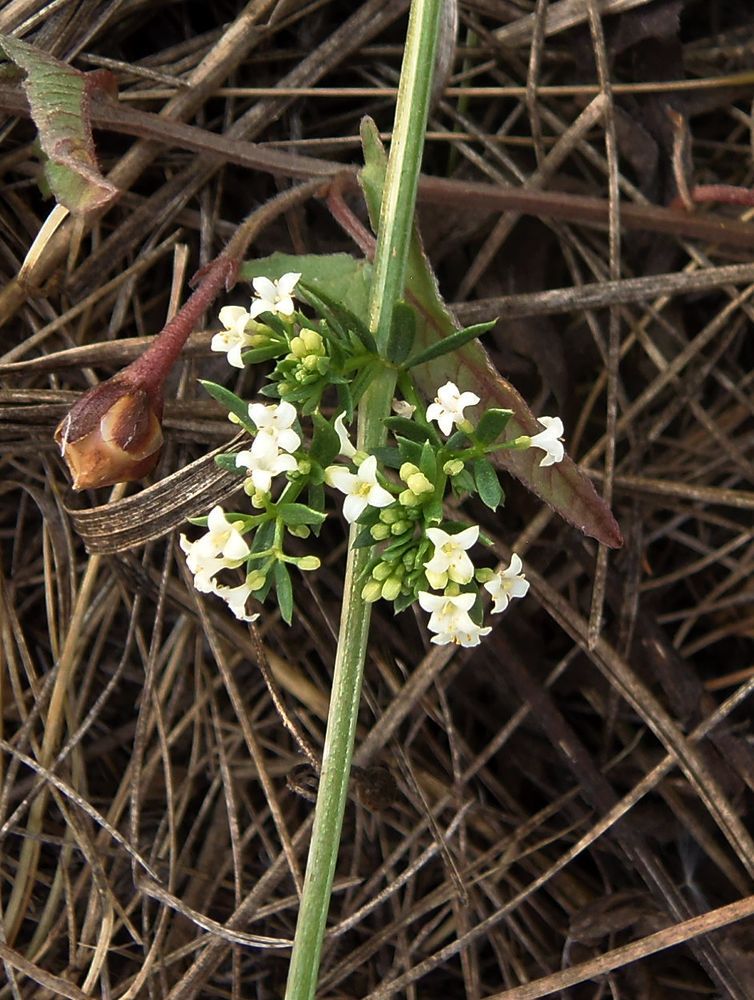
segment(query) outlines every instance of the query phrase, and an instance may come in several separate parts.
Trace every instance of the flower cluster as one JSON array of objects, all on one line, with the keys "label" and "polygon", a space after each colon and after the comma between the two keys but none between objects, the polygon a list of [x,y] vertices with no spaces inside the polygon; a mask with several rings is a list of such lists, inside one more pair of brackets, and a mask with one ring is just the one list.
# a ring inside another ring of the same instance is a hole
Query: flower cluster
[{"label": "flower cluster", "polygon": [[[382,362],[369,333],[358,321],[299,285],[300,274],[288,273],[276,280],[254,278],[255,296],[249,309],[228,306],[219,313],[224,330],[213,338],[212,350],[225,352],[232,367],[259,361],[275,362],[263,394],[278,398],[276,403],[247,403],[217,384],[203,383],[212,396],[228,408],[232,420],[248,431],[251,441],[242,451],[218,457],[219,464],[240,474],[252,512],[227,514],[218,506],[196,524],[206,525],[207,533],[192,543],[181,535],[181,544],[197,590],[222,597],[239,620],[254,620],[245,608],[251,595],[261,602],[274,589],[283,619],[291,621],[293,600],[289,565],[304,571],[318,568],[319,558],[286,551],[286,535],[301,540],[318,533],[326,517],[326,485],[343,496],[342,515],[356,530],[354,545],[371,550],[361,587],[364,601],[388,600],[397,612],[415,603],[428,613],[432,643],[474,646],[492,629],[482,623],[485,599],[491,602],[490,613],[499,614],[529,590],[521,559],[514,552],[506,569],[474,564],[471,551],[476,544],[488,544],[478,525],[447,520],[444,505],[448,489],[460,497],[474,493],[493,511],[503,502],[503,491],[491,458],[502,449],[538,449],[545,453],[539,464],[545,468],[564,459],[560,418],[541,417],[542,430],[532,436],[504,434],[513,412],[492,407],[479,414],[480,396],[449,381],[438,388],[434,401],[424,407],[406,365],[397,381],[403,398],[394,400],[393,415],[386,419],[389,443],[370,454],[357,450],[347,431],[358,399]],[[332,388],[337,398],[334,418],[326,418],[321,409],[322,394]],[[234,586],[218,582],[218,575],[244,567],[244,580]],[[297,310],[293,293],[320,314],[316,322]]]}]

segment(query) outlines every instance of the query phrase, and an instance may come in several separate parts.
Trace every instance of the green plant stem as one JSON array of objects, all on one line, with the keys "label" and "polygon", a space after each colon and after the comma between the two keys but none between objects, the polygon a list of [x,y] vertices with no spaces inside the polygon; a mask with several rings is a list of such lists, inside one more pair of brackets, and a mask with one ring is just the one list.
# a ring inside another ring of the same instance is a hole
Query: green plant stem
[{"label": "green plant stem", "polygon": [[[313,829],[286,990],[286,1000],[314,1000],[320,958],[347,797],[368,636],[371,606],[362,600],[363,573],[371,555],[369,548],[354,549],[357,527],[351,526],[338,644]],[[393,139],[382,201],[370,302],[369,327],[384,358],[395,304],[403,294],[438,37],[442,0],[413,0],[397,102]],[[383,442],[397,372],[385,366],[372,381],[359,406],[358,448],[368,452]]]}]

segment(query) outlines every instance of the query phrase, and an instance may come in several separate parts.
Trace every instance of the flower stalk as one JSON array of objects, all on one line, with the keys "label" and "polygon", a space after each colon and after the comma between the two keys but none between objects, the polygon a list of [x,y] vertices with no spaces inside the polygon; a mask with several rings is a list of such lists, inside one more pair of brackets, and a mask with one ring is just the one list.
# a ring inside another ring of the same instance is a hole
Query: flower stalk
[{"label": "flower stalk", "polygon": [[[311,841],[286,990],[286,1000],[314,1000],[322,946],[345,809],[369,629],[370,605],[362,598],[363,576],[369,561],[368,549],[354,547],[356,527],[351,525],[344,596],[322,766]],[[406,272],[442,8],[441,0],[414,0],[411,7],[388,169],[383,193],[370,302],[369,325],[381,355],[385,358],[395,305],[403,296]],[[395,371],[387,366],[380,371],[364,395],[359,408],[358,448],[368,452],[381,444],[385,434],[384,421],[390,412],[396,381]]]}]

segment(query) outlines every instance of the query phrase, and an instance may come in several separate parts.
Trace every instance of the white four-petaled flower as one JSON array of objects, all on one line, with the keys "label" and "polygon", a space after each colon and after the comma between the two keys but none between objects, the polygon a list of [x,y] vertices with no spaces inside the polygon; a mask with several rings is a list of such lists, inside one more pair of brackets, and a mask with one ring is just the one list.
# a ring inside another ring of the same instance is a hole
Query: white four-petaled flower
[{"label": "white four-petaled flower", "polygon": [[329,466],[325,471],[325,480],[327,484],[334,487],[346,495],[343,506],[343,513],[347,523],[354,523],[368,506],[383,508],[394,502],[394,497],[378,483],[376,475],[377,465],[376,456],[372,455],[365,459],[354,474],[339,466]]},{"label": "white four-petaled flower", "polygon": [[452,432],[454,426],[460,424],[464,419],[463,411],[465,407],[479,404],[480,398],[472,392],[465,392],[461,393],[456,385],[449,381],[438,389],[434,402],[428,406],[426,414],[428,420],[437,422],[440,429],[445,436],[449,436]]},{"label": "white four-petaled flower", "polygon": [[492,579],[483,584],[484,588],[489,592],[494,602],[491,613],[496,614],[504,611],[512,599],[525,597],[530,585],[522,573],[523,564],[520,558],[516,553],[512,553],[510,565],[505,569],[495,574]]},{"label": "white four-petaled flower", "polygon": [[227,306],[220,309],[219,318],[225,329],[213,336],[210,346],[212,351],[226,353],[228,362],[232,367],[243,368],[242,352],[252,346],[252,334],[246,332],[246,328],[252,317],[247,310],[239,306]]},{"label": "white four-petaled flower", "polygon": [[530,447],[536,447],[544,450],[546,454],[539,463],[540,467],[546,467],[562,461],[564,454],[564,448],[561,438],[564,432],[562,420],[558,417],[542,416],[538,420],[546,429],[531,437],[530,442]]},{"label": "white four-petaled flower", "polygon": [[291,428],[297,417],[297,411],[291,403],[284,400],[277,404],[266,405],[262,403],[253,403],[248,406],[249,416],[259,431],[252,445],[252,453],[267,450],[270,440],[277,448],[287,452],[294,452],[300,447],[301,439],[297,432]]},{"label": "white four-petaled flower", "polygon": [[452,535],[439,528],[427,528],[425,533],[434,546],[434,553],[431,559],[424,564],[425,574],[432,589],[443,589],[449,580],[461,584],[469,583],[474,573],[474,567],[467,551],[477,542],[479,534],[479,526],[472,526]]},{"label": "white four-petaled flower", "polygon": [[490,633],[491,628],[477,626],[468,613],[475,601],[475,594],[468,592],[453,596],[432,594],[428,592],[419,592],[418,597],[421,608],[431,613],[428,625],[429,630],[435,633],[431,640],[434,644],[443,645],[451,643],[467,647],[479,645],[480,638]]},{"label": "white four-petaled flower", "polygon": [[281,473],[295,470],[298,464],[294,456],[280,451],[273,435],[262,432],[255,437],[251,450],[240,451],[236,456],[236,466],[247,470],[255,489],[259,493],[269,493],[273,478]]},{"label": "white four-petaled flower", "polygon": [[286,317],[292,316],[295,310],[292,293],[302,274],[293,272],[282,275],[280,279],[273,281],[266,277],[255,277],[252,282],[256,297],[252,300],[249,313],[251,318],[267,312]]}]

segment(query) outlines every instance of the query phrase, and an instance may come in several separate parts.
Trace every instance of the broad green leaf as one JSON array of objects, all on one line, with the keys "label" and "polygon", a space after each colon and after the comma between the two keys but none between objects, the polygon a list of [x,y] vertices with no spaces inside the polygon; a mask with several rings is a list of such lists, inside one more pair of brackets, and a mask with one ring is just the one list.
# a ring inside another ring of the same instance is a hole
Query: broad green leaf
[{"label": "broad green leaf", "polygon": [[513,415],[511,411],[497,408],[492,408],[485,411],[480,420],[475,430],[476,439],[483,444],[490,444],[498,440]]},{"label": "broad green leaf", "polygon": [[[570,523],[586,534],[611,547],[621,547],[623,540],[620,530],[609,508],[597,494],[589,478],[567,457],[560,463],[544,468],[539,467],[541,452],[531,449],[522,451],[504,450],[496,453],[494,459],[497,464],[519,479]],[[434,358],[412,371],[418,385],[428,400],[433,398],[438,388],[450,379],[463,391],[472,391],[479,395],[485,408],[493,407],[513,410],[513,415],[506,428],[504,440],[537,433],[542,428],[518,391],[495,370],[481,344],[473,339],[452,354]],[[409,259],[406,282],[406,298],[416,309],[418,317],[416,347],[420,351],[457,332],[457,327],[439,295],[437,283],[423,252],[419,238],[415,232]],[[372,120],[364,119],[361,130],[365,164],[360,177],[373,227],[378,219],[386,160],[377,129]]]},{"label": "broad green leaf", "polygon": [[304,504],[292,502],[283,505],[278,508],[278,514],[286,525],[290,526],[313,525],[319,525],[323,523],[326,518],[326,515],[311,508]]},{"label": "broad green leaf", "polygon": [[493,510],[497,509],[503,498],[503,491],[499,482],[497,473],[490,462],[485,459],[480,459],[473,463],[474,478],[479,497],[486,506]]},{"label": "broad green leaf", "polygon": [[74,214],[82,215],[105,206],[117,196],[118,189],[101,174],[97,162],[90,124],[89,107],[91,91],[108,83],[113,78],[100,72],[85,74],[15,37],[0,34],[0,49],[26,76],[22,86],[29,102],[32,117],[38,130],[40,145],[47,158],[44,168],[46,179],[56,200]]},{"label": "broad green leaf", "polygon": [[309,452],[312,458],[322,466],[328,466],[338,454],[340,449],[340,439],[332,424],[315,411],[313,418],[314,432]]}]

